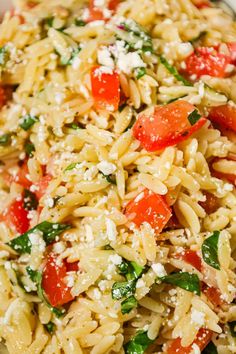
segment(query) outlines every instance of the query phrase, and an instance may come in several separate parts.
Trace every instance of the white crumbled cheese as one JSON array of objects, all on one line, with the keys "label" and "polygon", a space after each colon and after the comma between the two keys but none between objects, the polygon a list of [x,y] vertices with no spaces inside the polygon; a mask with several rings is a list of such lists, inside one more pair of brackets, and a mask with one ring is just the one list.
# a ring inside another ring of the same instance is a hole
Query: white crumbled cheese
[{"label": "white crumbled cheese", "polygon": [[52,208],[54,205],[54,201],[52,197],[48,196],[44,199],[44,202],[45,206],[50,207],[48,208]]},{"label": "white crumbled cheese", "polygon": [[183,57],[186,57],[190,55],[193,51],[193,47],[191,43],[187,42],[183,43],[178,44],[177,50],[179,54]]},{"label": "white crumbled cheese", "polygon": [[67,276],[65,277],[67,278],[65,278],[67,286],[70,287],[70,288],[74,286],[75,281],[74,276],[75,275],[71,274]]},{"label": "white crumbled cheese", "polygon": [[81,61],[79,57],[77,55],[73,60],[72,64],[72,68],[75,70],[76,70],[80,67]]},{"label": "white crumbled cheese", "polygon": [[104,46],[99,49],[98,48],[97,56],[99,65],[100,64],[113,69],[114,67],[114,62],[111,56],[111,53],[108,48]]},{"label": "white crumbled cheese", "polygon": [[54,243],[53,247],[53,251],[58,254],[61,254],[65,249],[65,243],[61,241],[59,242]]},{"label": "white crumbled cheese", "polygon": [[104,74],[108,74],[112,75],[113,73],[113,72],[112,68],[105,66],[100,66],[100,67],[96,69],[94,73],[95,75],[96,76],[100,78],[98,79],[101,79],[101,75]]},{"label": "white crumbled cheese", "polygon": [[121,257],[117,254],[113,255],[110,255],[108,259],[108,260],[114,264],[114,265],[118,265],[122,263],[122,257]]},{"label": "white crumbled cheese", "polygon": [[87,170],[84,174],[84,180],[89,181],[91,181],[96,175],[98,171],[97,172],[97,167],[95,166],[93,166]]},{"label": "white crumbled cheese", "polygon": [[97,164],[97,168],[105,175],[109,175],[115,172],[116,170],[116,166],[114,164],[107,161],[101,161],[101,162]]},{"label": "white crumbled cheese", "polygon": [[138,280],[136,284],[136,288],[140,288],[145,287],[145,281],[144,283],[143,279],[138,279]]},{"label": "white crumbled cheese", "polygon": [[103,11],[103,17],[106,19],[110,18],[112,15],[112,11],[108,9],[104,8]]},{"label": "white crumbled cheese", "polygon": [[97,7],[103,7],[105,5],[105,1],[103,0],[94,0],[94,6]]},{"label": "white crumbled cheese", "polygon": [[34,192],[39,190],[39,186],[33,185],[31,185],[29,189],[30,189],[31,192]]},{"label": "white crumbled cheese", "polygon": [[93,21],[88,24],[89,27],[103,26],[105,24],[104,20],[95,20],[97,21]]},{"label": "white crumbled cheese", "polygon": [[162,277],[166,275],[167,275],[166,271],[164,267],[161,263],[154,263],[156,264],[152,264],[152,266],[151,266],[153,270],[158,277]]},{"label": "white crumbled cheese", "polygon": [[38,247],[39,251],[45,251],[46,245],[46,244],[42,237],[39,233],[33,232],[29,234],[29,239],[32,245],[33,246],[34,246]]},{"label": "white crumbled cheese", "polygon": [[106,226],[107,236],[110,241],[115,241],[117,236],[117,233],[116,226],[113,220],[112,220],[108,218],[106,218]]},{"label": "white crumbled cheese", "polygon": [[101,299],[101,291],[100,293],[99,289],[95,288],[93,291],[93,294],[96,300],[97,298],[97,300]]},{"label": "white crumbled cheese", "polygon": [[9,256],[9,252],[4,250],[3,250],[1,251],[0,252],[0,258],[4,258]]},{"label": "white crumbled cheese", "polygon": [[10,261],[6,261],[4,265],[4,266],[6,270],[10,270],[11,268],[11,262]]},{"label": "white crumbled cheese", "polygon": [[194,308],[193,308],[191,312],[191,320],[194,324],[195,323],[200,326],[203,326],[205,322],[205,315],[204,313],[199,311]]},{"label": "white crumbled cheese", "polygon": [[107,288],[107,281],[105,280],[101,280],[98,284],[98,286],[101,291],[105,291]]},{"label": "white crumbled cheese", "polygon": [[199,347],[196,343],[193,343],[192,346],[191,354],[201,354],[201,351]]},{"label": "white crumbled cheese", "polygon": [[225,183],[223,187],[224,191],[233,191],[234,186],[233,185],[229,183]]},{"label": "white crumbled cheese", "polygon": [[126,53],[120,53],[117,60],[117,68],[121,71],[127,74],[129,74],[131,73],[133,69],[141,67],[146,67],[146,65],[143,61],[140,56],[137,52],[131,52],[131,53],[124,54]]}]

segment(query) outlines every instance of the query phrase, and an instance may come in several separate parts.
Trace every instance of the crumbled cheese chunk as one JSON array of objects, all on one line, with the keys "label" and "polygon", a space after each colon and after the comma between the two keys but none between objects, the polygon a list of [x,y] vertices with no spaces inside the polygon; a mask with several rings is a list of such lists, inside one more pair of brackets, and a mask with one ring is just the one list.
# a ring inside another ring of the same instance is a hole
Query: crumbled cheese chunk
[{"label": "crumbled cheese chunk", "polygon": [[113,255],[110,255],[108,259],[108,260],[114,264],[114,265],[118,265],[122,263],[122,257],[121,257],[117,254]]},{"label": "crumbled cheese chunk", "polygon": [[99,170],[100,171],[105,175],[109,175],[115,172],[116,170],[116,166],[114,164],[107,161],[100,161],[102,162],[98,163],[97,167]]},{"label": "crumbled cheese chunk", "polygon": [[191,320],[194,324],[195,323],[200,326],[203,326],[205,322],[205,315],[204,313],[199,311],[194,308],[193,308],[191,312]]},{"label": "crumbled cheese chunk", "polygon": [[58,254],[61,254],[65,249],[65,243],[63,241],[59,241],[59,242],[54,243],[53,247],[53,251]]},{"label": "crumbled cheese chunk", "polygon": [[107,218],[106,219],[106,226],[107,236],[110,241],[114,241],[116,240],[117,232],[115,223],[111,219]]},{"label": "crumbled cheese chunk", "polygon": [[157,264],[152,264],[152,266],[151,266],[153,270],[158,277],[162,277],[166,275],[167,275],[166,271],[164,267],[161,263],[155,263]]}]

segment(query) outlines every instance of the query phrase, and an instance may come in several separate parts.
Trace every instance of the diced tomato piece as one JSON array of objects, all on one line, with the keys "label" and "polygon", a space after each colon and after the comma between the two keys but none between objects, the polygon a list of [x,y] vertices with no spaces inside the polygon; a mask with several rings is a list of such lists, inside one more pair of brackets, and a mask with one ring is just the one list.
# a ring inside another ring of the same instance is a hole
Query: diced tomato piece
[{"label": "diced tomato piece", "polygon": [[183,347],[181,344],[181,338],[178,338],[172,341],[170,345],[167,350],[167,354],[190,354],[193,350],[193,344],[196,344],[199,348],[201,352],[207,345],[210,341],[212,337],[212,331],[209,330],[204,328],[201,328],[198,332],[196,339],[194,341],[191,345],[187,347]]},{"label": "diced tomato piece", "polygon": [[30,221],[28,217],[28,211],[24,209],[24,202],[22,198],[21,200],[17,200],[13,201],[11,205],[8,208],[4,216],[6,222],[10,227],[13,226],[18,233],[22,234],[29,230],[30,225]]},{"label": "diced tomato piece", "polygon": [[39,201],[42,198],[46,191],[51,180],[52,180],[52,176],[50,174],[44,175],[46,176],[41,177],[39,181],[33,184],[35,185],[37,189],[36,189],[35,193]]},{"label": "diced tomato piece", "polygon": [[169,220],[172,214],[171,210],[163,198],[163,197],[150,191],[146,188],[144,191],[137,195],[135,199],[131,200],[127,205],[125,209],[125,214],[128,219],[134,223],[139,227],[145,222],[149,223],[156,233],[160,233]]},{"label": "diced tomato piece", "polygon": [[212,47],[201,47],[196,49],[194,53],[192,53],[185,61],[186,67],[187,68],[183,70],[190,76],[194,75],[197,79],[204,75],[207,75],[215,77],[220,77],[222,78],[228,76],[227,69],[227,65],[231,63],[231,56],[218,52],[218,50]]},{"label": "diced tomato piece", "polygon": [[66,267],[67,272],[76,271],[76,273],[79,269],[79,262],[76,262],[70,263],[66,260],[64,260]]},{"label": "diced tomato piece", "polygon": [[202,127],[205,123],[206,119],[202,117],[193,125],[191,125],[188,119],[189,114],[195,110],[195,107],[191,104],[183,100],[178,100],[178,101],[162,106],[156,106],[151,114],[144,112],[139,114],[138,118],[133,128],[133,136],[140,141],[142,146],[148,151],[156,151],[176,144],[184,140],[185,140]]},{"label": "diced tomato piece", "polygon": [[7,99],[5,91],[3,87],[1,85],[0,88],[0,110],[6,103]]},{"label": "diced tomato piece", "polygon": [[215,196],[212,194],[208,192],[204,192],[206,199],[204,202],[201,202],[199,203],[204,210],[205,210],[208,215],[214,212],[218,209],[220,205],[219,204],[219,199]]},{"label": "diced tomato piece", "polygon": [[211,3],[207,0],[195,0],[193,1],[195,5],[198,9],[209,8],[207,7],[212,7]]},{"label": "diced tomato piece", "polygon": [[213,305],[216,307],[225,304],[225,302],[222,298],[221,296],[221,292],[217,288],[213,287],[211,287],[203,283],[202,286],[202,291]]},{"label": "diced tomato piece", "polygon": [[[89,15],[87,19],[86,18],[86,22],[89,22],[101,20],[106,20],[110,19],[105,17],[103,12],[104,8],[98,7],[96,7],[95,2],[94,0],[90,0],[89,7]],[[109,0],[107,4],[107,9],[114,12],[116,9],[120,1],[121,0]]]},{"label": "diced tomato piece", "polygon": [[200,272],[201,272],[202,265],[201,263],[201,259],[198,255],[197,252],[189,249],[187,249],[183,251],[183,252],[175,254],[174,257],[182,260],[190,264]]},{"label": "diced tomato piece", "polygon": [[231,130],[235,132],[236,132],[236,108],[230,105],[225,104],[227,105],[223,105],[215,107],[214,107],[210,110],[208,118],[214,123],[216,123],[223,127]]},{"label": "diced tomato piece", "polygon": [[236,42],[230,42],[232,43],[227,43],[228,48],[231,54],[231,60],[232,64],[236,65]]},{"label": "diced tomato piece", "polygon": [[57,257],[54,253],[50,253],[47,258],[46,264],[43,270],[42,285],[43,288],[51,305],[55,307],[65,304],[73,300],[74,296],[71,293],[71,288],[66,285],[65,278],[67,275],[67,270],[66,265],[63,261],[59,263]]},{"label": "diced tomato piece", "polygon": [[101,109],[105,109],[111,111],[117,110],[119,106],[120,98],[120,87],[119,78],[118,74],[114,71],[109,72],[103,72],[102,67],[98,66],[94,66],[91,71],[91,79],[92,93],[95,103],[96,108]]},{"label": "diced tomato piece", "polygon": [[24,162],[19,168],[17,175],[11,178],[11,182],[15,182],[15,183],[19,184],[26,189],[29,189],[32,184],[32,182],[28,179],[29,173],[26,159]]}]

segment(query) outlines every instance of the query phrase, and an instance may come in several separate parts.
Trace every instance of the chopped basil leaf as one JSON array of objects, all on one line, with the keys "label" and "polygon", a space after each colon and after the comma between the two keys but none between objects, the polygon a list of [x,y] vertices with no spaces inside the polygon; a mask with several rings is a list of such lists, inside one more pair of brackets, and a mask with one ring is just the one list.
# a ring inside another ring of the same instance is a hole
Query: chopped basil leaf
[{"label": "chopped basil leaf", "polygon": [[69,128],[76,130],[77,130],[82,128],[78,125],[74,123],[71,123],[69,126]]},{"label": "chopped basil leaf", "polygon": [[231,321],[233,322],[228,322],[228,323],[232,337],[236,338],[236,321]]},{"label": "chopped basil leaf", "polygon": [[188,120],[192,126],[198,122],[198,121],[201,117],[201,116],[196,108],[195,110],[191,112],[188,116]]},{"label": "chopped basil leaf", "polygon": [[136,289],[136,280],[129,280],[131,281],[121,282],[115,282],[112,287],[112,298],[118,300],[122,299],[124,297],[128,297],[134,294]]},{"label": "chopped basil leaf", "polygon": [[117,266],[119,273],[119,274],[123,274],[124,275],[128,273],[129,269],[129,263],[125,261],[121,261],[123,262],[121,263]]},{"label": "chopped basil leaf", "polygon": [[62,57],[61,57],[60,61],[61,65],[66,66],[70,65],[72,64],[74,60],[77,55],[81,50],[81,48],[79,47],[77,48],[72,50],[71,56],[69,60]]},{"label": "chopped basil leaf", "polygon": [[7,47],[1,47],[0,50],[0,66],[3,66],[3,68],[6,64],[9,58],[9,53],[7,49],[5,48]]},{"label": "chopped basil leaf", "polygon": [[0,146],[6,146],[10,144],[11,142],[11,134],[9,133],[1,135],[0,136]]},{"label": "chopped basil leaf", "polygon": [[133,308],[137,307],[138,302],[137,302],[136,298],[132,295],[121,302],[121,310],[122,314],[126,314],[130,312]]},{"label": "chopped basil leaf", "polygon": [[65,168],[64,172],[72,170],[77,167],[77,165],[81,164],[78,162],[74,163],[72,163],[66,167],[66,170]]},{"label": "chopped basil leaf", "polygon": [[139,265],[135,262],[131,261],[131,262],[126,261],[122,261],[122,263],[118,265],[118,269],[120,274],[124,275],[128,281],[130,280],[137,279],[140,277],[145,270],[145,267],[143,267]]},{"label": "chopped basil leaf", "polygon": [[220,265],[218,257],[218,243],[220,232],[218,231],[214,231],[212,235],[206,239],[204,241],[201,248],[204,261],[209,265],[214,268],[218,270],[220,270]]},{"label": "chopped basil leaf", "polygon": [[114,175],[110,174],[111,175],[106,175],[102,172],[100,170],[100,172],[102,175],[107,181],[108,182],[112,184],[116,185],[116,179]]},{"label": "chopped basil leaf", "polygon": [[33,270],[29,265],[28,267],[27,265],[26,270],[30,278],[35,284],[37,287],[37,292],[38,296],[50,309],[57,317],[61,317],[65,312],[65,311],[66,310],[53,307],[47,300],[44,295],[44,291],[42,287],[42,273],[38,271]]},{"label": "chopped basil leaf", "polygon": [[55,324],[51,321],[46,324],[44,324],[44,326],[48,333],[52,334],[53,333],[54,333],[56,325],[55,327]]},{"label": "chopped basil leaf", "polygon": [[35,147],[32,143],[28,142],[27,142],[24,147],[25,153],[26,151],[27,156],[32,157],[33,157],[33,152],[35,152]]},{"label": "chopped basil leaf", "polygon": [[44,19],[43,22],[49,27],[53,27],[53,25],[54,17],[48,17]]},{"label": "chopped basil leaf", "polygon": [[146,349],[155,341],[148,338],[147,331],[143,331],[138,331],[136,335],[127,343],[126,343],[124,347],[125,351],[126,354],[144,354]]},{"label": "chopped basil leaf", "polygon": [[84,20],[78,19],[76,18],[74,21],[75,25],[81,27],[85,26],[86,24],[86,22],[82,21]]},{"label": "chopped basil leaf", "polygon": [[213,342],[210,342],[201,353],[204,354],[218,354],[217,348],[216,347]]},{"label": "chopped basil leaf", "polygon": [[20,127],[26,131],[30,129],[38,120],[38,118],[34,116],[32,116],[28,114],[21,118],[22,120],[22,121],[19,125]]},{"label": "chopped basil leaf", "polygon": [[178,70],[167,61],[165,57],[161,56],[160,57],[160,61],[171,74],[175,77],[177,81],[181,81],[185,86],[193,86],[192,83],[187,80],[181,75],[179,74]]},{"label": "chopped basil leaf", "polygon": [[20,254],[29,253],[30,255],[32,245],[30,239],[30,235],[34,233],[39,233],[43,238],[47,246],[55,240],[56,236],[60,235],[62,232],[70,228],[71,226],[67,224],[52,223],[47,221],[44,221],[20,236],[15,238],[9,242],[7,244],[12,248],[18,253]]},{"label": "chopped basil leaf", "polygon": [[159,278],[162,282],[177,286],[190,292],[192,292],[198,295],[200,295],[201,292],[200,287],[200,282],[198,276],[195,274],[191,274],[187,272],[176,272],[178,273],[173,273],[169,275],[162,277]]},{"label": "chopped basil leaf", "polygon": [[136,78],[139,79],[145,75],[146,73],[146,69],[143,67],[141,67],[135,70]]},{"label": "chopped basil leaf", "polygon": [[36,210],[38,205],[38,201],[36,195],[29,190],[25,189],[24,191],[23,198],[23,203],[24,209],[28,210],[28,211],[32,210]]}]

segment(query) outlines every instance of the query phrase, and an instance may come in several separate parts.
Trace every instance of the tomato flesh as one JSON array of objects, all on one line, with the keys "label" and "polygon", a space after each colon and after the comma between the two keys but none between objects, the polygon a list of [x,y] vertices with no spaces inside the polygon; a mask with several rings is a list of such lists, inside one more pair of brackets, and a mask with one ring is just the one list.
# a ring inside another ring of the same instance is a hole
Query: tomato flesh
[{"label": "tomato flesh", "polygon": [[79,262],[76,262],[70,263],[66,260],[64,261],[66,266],[66,271],[69,272],[75,271],[76,273],[79,269]]},{"label": "tomato flesh", "polygon": [[0,88],[0,110],[6,103],[7,99],[5,91],[3,87],[1,85]]},{"label": "tomato flesh", "polygon": [[189,249],[187,249],[182,252],[174,255],[174,257],[182,260],[189,264],[190,264],[200,272],[201,272],[202,265],[201,263],[201,259],[196,252]]},{"label": "tomato flesh", "polygon": [[57,256],[53,253],[50,253],[47,258],[46,264],[43,270],[42,285],[43,288],[51,305],[55,307],[60,306],[69,302],[73,300],[74,296],[71,293],[71,288],[66,285],[65,278],[67,275],[67,270],[66,265],[64,261],[58,262]]},{"label": "tomato flesh", "polygon": [[209,1],[207,0],[194,0],[194,3],[197,8],[200,9],[211,7],[212,7]]},{"label": "tomato flesh", "polygon": [[223,305],[225,303],[223,299],[221,297],[221,293],[218,288],[212,287],[211,287],[203,283],[202,286],[202,291],[213,305],[216,307]]},{"label": "tomato flesh", "polygon": [[167,350],[167,354],[189,354],[192,352],[193,348],[193,344],[196,344],[199,348],[201,352],[207,345],[210,341],[212,337],[212,331],[209,330],[204,328],[201,328],[198,332],[196,339],[195,339],[191,345],[187,347],[183,347],[181,344],[181,338],[178,338],[173,341],[172,342],[168,348]]},{"label": "tomato flesh", "polygon": [[236,65],[236,42],[230,42],[232,43],[227,43],[227,45],[231,55],[231,60],[232,64]]},{"label": "tomato flesh", "polygon": [[[106,18],[104,15],[103,9],[99,7],[96,7],[95,2],[94,0],[90,0],[89,9],[89,15],[87,20],[86,18],[86,22],[89,22],[101,20],[107,20],[110,18]],[[114,12],[116,9],[120,1],[121,0],[110,0],[107,5],[107,9]]]},{"label": "tomato flesh", "polygon": [[131,221],[138,227],[139,227],[145,222],[149,223],[156,233],[160,233],[167,223],[172,215],[171,210],[163,198],[163,197],[150,191],[147,189],[137,195],[135,199],[131,200],[127,205],[125,209],[125,214],[127,218]]},{"label": "tomato flesh", "polygon": [[208,76],[218,77],[222,78],[228,76],[227,69],[227,65],[231,63],[231,56],[220,53],[215,48],[211,47],[198,47],[185,61],[186,67],[187,68],[183,70],[190,76],[194,75],[197,79],[204,75],[210,75]]},{"label": "tomato flesh", "polygon": [[220,206],[218,198],[212,194],[208,192],[204,192],[206,199],[204,202],[201,202],[199,203],[201,206],[205,211],[208,215],[215,212],[219,207]]},{"label": "tomato flesh", "polygon": [[176,144],[184,140],[185,140],[202,127],[205,123],[206,119],[201,117],[194,125],[191,125],[188,119],[189,114],[195,110],[195,107],[191,104],[183,100],[179,100],[164,106],[155,106],[153,113],[140,113],[136,122],[133,128],[133,134],[136,139],[140,141],[142,146],[148,151],[156,151]]},{"label": "tomato flesh", "polygon": [[22,234],[29,230],[30,225],[30,221],[28,217],[28,211],[24,209],[24,203],[23,199],[19,199],[21,200],[16,200],[12,202],[4,216],[6,222],[10,227],[13,226],[18,233]]},{"label": "tomato flesh", "polygon": [[51,180],[52,180],[52,176],[50,174],[44,175],[46,176],[41,177],[39,181],[33,184],[35,185],[37,189],[36,189],[35,193],[39,201],[42,198],[46,191]]},{"label": "tomato flesh", "polygon": [[118,109],[120,100],[120,87],[119,78],[118,74],[114,71],[109,72],[103,72],[102,67],[98,66],[94,66],[91,71],[91,77],[92,95],[94,99],[96,108],[99,109],[104,109],[109,111],[113,111]]},{"label": "tomato flesh", "polygon": [[210,110],[208,118],[214,123],[216,123],[223,127],[231,130],[235,132],[236,132],[236,108],[230,105],[225,104],[227,105],[223,105],[216,107],[214,107]]}]

